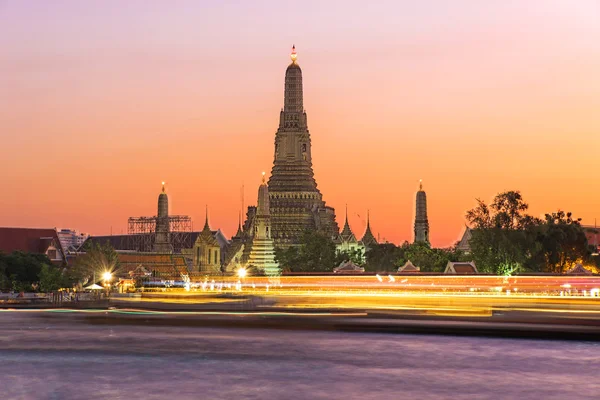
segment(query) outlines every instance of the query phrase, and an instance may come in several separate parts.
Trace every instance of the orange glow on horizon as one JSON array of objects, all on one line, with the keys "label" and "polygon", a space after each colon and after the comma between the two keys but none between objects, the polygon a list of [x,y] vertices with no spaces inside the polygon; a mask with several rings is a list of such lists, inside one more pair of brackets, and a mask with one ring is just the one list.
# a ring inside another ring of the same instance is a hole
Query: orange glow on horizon
[{"label": "orange glow on horizon", "polygon": [[223,4],[187,4],[184,12],[159,4],[124,9],[116,14],[99,2],[75,2],[36,8],[12,1],[0,7],[0,129],[3,147],[0,169],[4,173],[0,210],[0,226],[72,228],[93,234],[126,233],[128,216],[156,215],[157,181],[169,181],[169,212],[192,217],[197,231],[204,223],[203,203],[211,207],[210,225],[230,236],[236,232],[240,209],[256,202],[257,173],[272,162],[290,43],[300,43],[305,102],[315,177],[326,204],[335,208],[340,228],[344,221],[344,204],[348,205],[348,221],[357,238],[363,237],[369,209],[373,235],[396,244],[413,240],[415,198],[421,178],[426,184],[431,244],[440,247],[455,244],[464,230],[465,212],[476,205],[476,197],[488,201],[498,192],[519,189],[536,217],[562,208],[592,226],[600,214],[600,187],[597,183],[597,150],[600,144],[600,44],[599,3],[582,0],[576,8],[567,1],[517,4],[467,2],[461,7],[444,4],[428,5],[378,4],[367,10],[354,2],[341,9],[330,4],[305,4],[290,20],[287,8],[276,2],[267,7],[241,5],[228,11]]}]

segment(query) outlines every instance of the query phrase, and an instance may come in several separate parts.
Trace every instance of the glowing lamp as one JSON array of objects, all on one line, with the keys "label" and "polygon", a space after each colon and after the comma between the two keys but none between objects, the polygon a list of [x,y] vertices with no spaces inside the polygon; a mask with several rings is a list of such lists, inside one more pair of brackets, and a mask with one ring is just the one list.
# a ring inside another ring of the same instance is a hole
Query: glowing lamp
[{"label": "glowing lamp", "polygon": [[112,274],[108,271],[103,274],[103,280],[106,282],[110,281],[112,278]]}]

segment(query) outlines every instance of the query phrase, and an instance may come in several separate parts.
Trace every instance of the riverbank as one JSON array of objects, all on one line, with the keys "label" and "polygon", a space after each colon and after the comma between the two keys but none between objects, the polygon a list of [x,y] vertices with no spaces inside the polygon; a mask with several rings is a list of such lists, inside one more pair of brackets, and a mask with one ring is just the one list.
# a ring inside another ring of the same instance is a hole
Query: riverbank
[{"label": "riverbank", "polygon": [[[126,326],[210,328],[327,331],[402,334],[433,334],[438,335],[567,340],[600,341],[600,322],[591,316],[583,315],[577,318],[549,316],[542,313],[526,312],[516,312],[497,314],[485,317],[467,317],[377,312],[365,310],[345,311],[277,310],[245,312],[237,311],[158,311],[139,309],[63,309],[27,310],[28,314],[46,323],[103,326]],[[6,310],[0,313],[0,321],[3,314],[20,311]]]},{"label": "riverbank", "polygon": [[375,296],[371,294],[349,295],[325,293],[279,295],[235,294],[228,293],[166,294],[156,293],[132,296],[117,295],[101,300],[39,305],[32,304],[6,305],[0,309],[4,312],[30,312],[40,318],[61,323],[79,323],[97,325],[127,325],[187,327],[204,327],[294,330],[307,330],[409,334],[429,334],[446,335],[600,341],[600,300],[588,298],[460,295],[391,294]]}]

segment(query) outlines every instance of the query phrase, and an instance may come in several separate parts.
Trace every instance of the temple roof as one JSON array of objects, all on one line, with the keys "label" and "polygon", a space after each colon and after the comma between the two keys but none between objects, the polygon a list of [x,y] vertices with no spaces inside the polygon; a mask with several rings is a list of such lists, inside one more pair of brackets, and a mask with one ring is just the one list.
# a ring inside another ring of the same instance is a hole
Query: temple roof
[{"label": "temple roof", "polygon": [[206,208],[206,213],[205,224],[203,229],[198,236],[195,243],[199,242],[204,243],[211,246],[220,247],[219,242],[211,230],[209,225],[208,218],[208,212]]},{"label": "temple roof", "polygon": [[593,273],[585,268],[584,269],[583,265],[578,263],[576,266],[566,272],[566,274],[573,275],[592,275]]},{"label": "temple roof", "polygon": [[403,266],[398,268],[398,272],[420,272],[420,268],[419,267],[415,267],[409,259]]},{"label": "temple roof", "polygon": [[357,240],[354,234],[349,226],[348,219],[347,210],[347,206],[346,208],[346,212],[345,223],[342,231],[339,236],[342,242],[357,242]]},{"label": "temple roof", "polygon": [[361,267],[357,265],[350,261],[345,261],[347,262],[342,262],[338,267],[334,268],[333,272],[335,273],[352,272],[364,272],[364,268]]},{"label": "temple roof", "polygon": [[448,262],[448,263],[444,272],[446,274],[462,274],[467,275],[478,274],[478,271],[476,267],[474,262]]},{"label": "temple roof", "polygon": [[64,252],[59,239],[55,228],[49,229],[25,228],[14,228],[4,227],[0,229],[0,251],[6,253],[10,253],[14,251],[31,252],[29,253],[45,254],[48,250],[53,244],[60,254],[60,258],[64,259]]},{"label": "temple roof", "polygon": [[369,245],[376,244],[378,243],[370,228],[370,224],[369,211],[367,214],[367,226],[364,234],[361,240],[364,244],[368,246]]},{"label": "temple roof", "polygon": [[240,212],[238,222],[238,228],[236,234],[231,238],[241,238],[243,235],[242,225],[241,218],[241,210]]}]

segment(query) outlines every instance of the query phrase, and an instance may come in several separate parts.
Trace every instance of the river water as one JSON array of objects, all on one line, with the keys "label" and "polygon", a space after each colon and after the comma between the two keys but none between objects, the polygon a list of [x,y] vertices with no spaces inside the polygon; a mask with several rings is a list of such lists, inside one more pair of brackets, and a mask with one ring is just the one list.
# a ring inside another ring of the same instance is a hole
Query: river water
[{"label": "river water", "polygon": [[600,398],[600,344],[585,342],[540,341],[490,338],[278,330],[148,326],[99,326],[37,317],[33,314],[2,312],[0,316],[0,399],[336,399],[571,399]]}]

